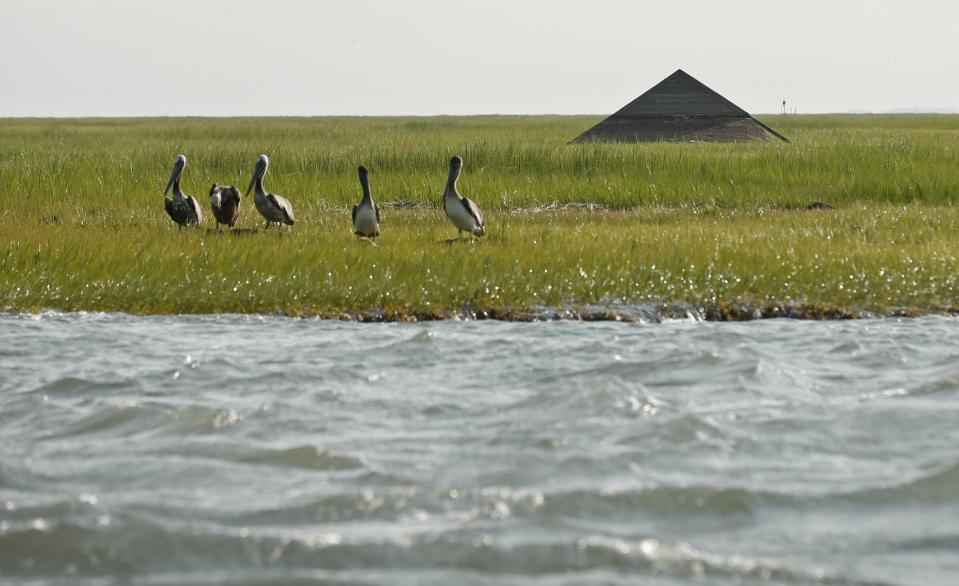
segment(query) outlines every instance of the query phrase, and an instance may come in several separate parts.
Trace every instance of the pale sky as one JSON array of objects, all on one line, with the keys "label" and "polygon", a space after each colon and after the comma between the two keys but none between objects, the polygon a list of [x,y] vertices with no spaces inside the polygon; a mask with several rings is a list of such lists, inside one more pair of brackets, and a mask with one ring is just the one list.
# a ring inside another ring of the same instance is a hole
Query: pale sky
[{"label": "pale sky", "polygon": [[779,112],[783,98],[800,112],[884,111],[907,108],[959,110],[959,3],[955,0],[870,1],[862,0],[541,0],[341,0],[0,0],[0,116],[124,116],[538,114],[607,114],[616,110],[680,67],[752,113]]}]

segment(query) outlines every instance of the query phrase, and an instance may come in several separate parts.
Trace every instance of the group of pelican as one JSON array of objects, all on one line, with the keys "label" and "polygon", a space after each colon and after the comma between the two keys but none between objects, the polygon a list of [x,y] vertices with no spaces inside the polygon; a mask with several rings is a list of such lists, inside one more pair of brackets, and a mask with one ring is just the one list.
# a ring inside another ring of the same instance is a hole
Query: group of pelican
[{"label": "group of pelican", "polygon": [[[464,162],[458,155],[450,160],[449,174],[443,197],[443,207],[447,216],[457,229],[460,236],[464,232],[474,236],[482,236],[485,232],[482,214],[475,202],[459,193],[456,185]],[[273,225],[293,225],[295,221],[292,205],[285,197],[267,192],[262,185],[269,165],[269,158],[264,154],[257,158],[246,196],[254,190],[254,207],[266,220],[266,229]],[[180,180],[186,164],[186,156],[178,155],[175,159],[173,169],[164,193],[169,194],[172,187],[172,197],[165,198],[165,209],[172,220],[181,227],[202,224],[203,216],[199,202],[181,190]],[[370,186],[367,167],[359,166],[358,173],[363,194],[361,201],[352,208],[353,231],[357,236],[373,239],[379,236],[380,207],[374,203]],[[213,183],[210,192],[211,207],[218,231],[221,224],[233,229],[239,216],[241,197],[240,190],[234,186],[223,186]]]}]

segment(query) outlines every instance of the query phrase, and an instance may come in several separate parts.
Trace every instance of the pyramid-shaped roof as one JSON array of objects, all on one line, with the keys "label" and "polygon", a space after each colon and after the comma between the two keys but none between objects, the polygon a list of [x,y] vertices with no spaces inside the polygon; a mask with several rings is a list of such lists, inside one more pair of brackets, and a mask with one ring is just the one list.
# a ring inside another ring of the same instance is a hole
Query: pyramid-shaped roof
[{"label": "pyramid-shaped roof", "polygon": [[615,113],[614,116],[646,115],[708,115],[749,117],[749,114],[685,72],[679,69],[646,92]]},{"label": "pyramid-shaped roof", "polygon": [[683,141],[728,141],[767,140],[766,131],[783,140],[787,139],[753,117],[747,112],[680,69],[607,118],[572,141],[577,142],[591,140],[605,142]]}]

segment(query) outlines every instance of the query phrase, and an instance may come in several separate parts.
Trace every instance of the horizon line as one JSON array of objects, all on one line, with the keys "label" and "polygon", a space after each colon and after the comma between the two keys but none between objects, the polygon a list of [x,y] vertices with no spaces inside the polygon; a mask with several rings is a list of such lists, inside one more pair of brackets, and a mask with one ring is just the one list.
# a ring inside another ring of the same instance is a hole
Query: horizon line
[{"label": "horizon line", "polygon": [[[90,120],[101,119],[174,119],[197,118],[215,119],[248,118],[436,118],[501,117],[608,117],[609,113],[577,113],[573,114],[545,113],[472,113],[470,114],[230,114],[222,115],[200,114],[107,114],[85,115],[0,115],[0,120],[19,120],[40,119],[53,120],[86,119]],[[750,113],[754,116],[782,117],[847,115],[852,116],[870,116],[959,115],[959,109],[951,108],[939,109],[897,109],[878,111],[866,111],[860,110],[794,113],[790,112],[764,112]]]}]

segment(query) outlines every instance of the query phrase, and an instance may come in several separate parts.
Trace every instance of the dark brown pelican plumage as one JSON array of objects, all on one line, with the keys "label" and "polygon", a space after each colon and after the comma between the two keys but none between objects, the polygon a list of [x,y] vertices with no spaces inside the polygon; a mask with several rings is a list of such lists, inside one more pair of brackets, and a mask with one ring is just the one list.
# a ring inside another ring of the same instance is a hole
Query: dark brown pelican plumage
[{"label": "dark brown pelican plumage", "polygon": [[459,194],[456,184],[463,165],[462,159],[458,156],[454,156],[450,162],[449,176],[444,195],[444,209],[448,217],[458,230],[459,236],[464,232],[477,236],[483,236],[485,232],[482,214],[475,202]]},{"label": "dark brown pelican plumage", "polygon": [[180,179],[186,164],[186,156],[178,155],[175,159],[174,167],[167,185],[164,191],[164,195],[168,194],[172,186],[173,192],[172,197],[165,198],[165,209],[172,220],[181,227],[192,225],[198,225],[202,223],[202,214],[199,203],[192,197],[182,192],[180,188]]},{"label": "dark brown pelican plumage", "polygon": [[234,186],[220,186],[214,182],[210,191],[211,206],[216,222],[216,227],[218,230],[220,224],[228,225],[231,229],[234,227],[239,215],[241,196],[239,189]]},{"label": "dark brown pelican plumage", "polygon": [[263,154],[258,157],[250,184],[246,193],[248,195],[255,185],[254,205],[257,210],[266,220],[267,229],[272,224],[284,224],[292,226],[295,221],[292,205],[285,197],[271,193],[266,192],[263,187],[263,178],[268,170],[269,160],[267,155]]},{"label": "dark brown pelican plumage", "polygon": [[359,204],[353,206],[352,211],[352,217],[355,234],[362,237],[375,238],[379,236],[380,211],[380,207],[373,202],[368,176],[368,169],[364,166],[360,166],[358,170],[359,178],[363,191],[363,196]]}]

